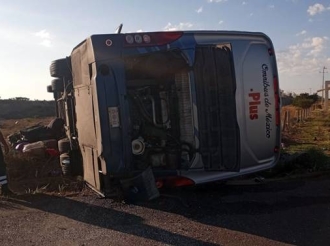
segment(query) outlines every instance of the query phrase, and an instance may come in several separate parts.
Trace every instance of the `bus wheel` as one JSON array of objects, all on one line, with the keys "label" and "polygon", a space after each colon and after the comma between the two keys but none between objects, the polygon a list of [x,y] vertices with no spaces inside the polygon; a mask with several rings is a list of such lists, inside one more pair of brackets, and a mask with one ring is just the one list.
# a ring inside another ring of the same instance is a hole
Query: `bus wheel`
[{"label": "bus wheel", "polygon": [[53,61],[52,62],[50,66],[50,75],[53,77],[57,77],[61,78],[63,77],[70,78],[72,77],[71,68],[71,57],[67,57],[67,58],[60,59]]},{"label": "bus wheel", "polygon": [[47,92],[49,93],[53,93],[54,92],[53,89],[52,85],[48,85],[47,88]]},{"label": "bus wheel", "polygon": [[57,79],[52,80],[52,86],[51,84],[53,92],[64,92],[64,84],[62,80],[57,78]]}]

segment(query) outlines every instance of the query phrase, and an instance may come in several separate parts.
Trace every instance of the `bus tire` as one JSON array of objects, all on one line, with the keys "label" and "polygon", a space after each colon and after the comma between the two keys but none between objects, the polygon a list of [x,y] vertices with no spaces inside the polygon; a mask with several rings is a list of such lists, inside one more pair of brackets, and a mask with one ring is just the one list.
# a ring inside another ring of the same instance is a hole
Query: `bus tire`
[{"label": "bus tire", "polygon": [[67,58],[60,59],[52,61],[50,67],[50,73],[51,77],[57,77],[61,78],[65,77],[68,78],[72,77],[71,68],[71,57],[67,57]]},{"label": "bus tire", "polygon": [[51,83],[52,85],[51,84],[53,92],[64,92],[64,84],[62,80],[57,78],[58,79],[53,79]]},{"label": "bus tire", "polygon": [[48,85],[47,88],[47,92],[49,93],[53,93],[54,92],[53,89],[52,85]]}]

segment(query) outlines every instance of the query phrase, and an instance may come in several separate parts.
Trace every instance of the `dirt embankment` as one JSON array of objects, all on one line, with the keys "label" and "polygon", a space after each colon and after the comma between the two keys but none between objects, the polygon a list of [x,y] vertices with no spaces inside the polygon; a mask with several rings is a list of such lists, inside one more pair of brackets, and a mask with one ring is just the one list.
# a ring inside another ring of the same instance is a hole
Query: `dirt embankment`
[{"label": "dirt embankment", "polygon": [[54,116],[55,114],[55,102],[53,101],[39,101],[19,100],[0,100],[0,119],[13,119],[32,118],[47,117]]},{"label": "dirt embankment", "polygon": [[[12,146],[9,153],[5,157],[7,165],[8,178],[10,182],[10,186],[13,191],[17,193],[33,193],[45,191],[58,192],[63,192],[68,190],[69,185],[71,191],[74,184],[77,187],[73,190],[80,190],[83,183],[61,175],[61,169],[58,158],[49,156],[45,153],[45,157],[34,157],[15,151]],[[55,116],[55,101],[40,101],[18,100],[0,100],[0,128],[6,139],[11,134],[16,133],[23,129],[39,124],[40,125],[48,125]]]}]

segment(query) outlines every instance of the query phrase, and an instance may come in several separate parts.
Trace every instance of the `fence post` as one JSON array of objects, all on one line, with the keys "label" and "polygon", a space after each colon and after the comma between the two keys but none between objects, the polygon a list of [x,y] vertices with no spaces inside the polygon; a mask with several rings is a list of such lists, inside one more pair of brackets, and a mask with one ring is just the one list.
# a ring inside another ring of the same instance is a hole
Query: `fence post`
[{"label": "fence post", "polygon": [[285,111],[283,124],[282,127],[282,128],[283,133],[286,129],[287,119],[287,115],[288,111]]},{"label": "fence post", "polygon": [[299,110],[296,110],[297,122],[299,122],[299,118],[300,114],[299,116]]}]

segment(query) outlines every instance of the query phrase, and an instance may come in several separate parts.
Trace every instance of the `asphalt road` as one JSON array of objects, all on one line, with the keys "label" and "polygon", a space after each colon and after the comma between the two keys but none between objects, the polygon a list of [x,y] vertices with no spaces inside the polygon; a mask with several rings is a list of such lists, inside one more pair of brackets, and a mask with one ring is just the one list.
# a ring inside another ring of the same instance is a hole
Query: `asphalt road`
[{"label": "asphalt road", "polygon": [[284,245],[288,244],[299,245],[330,245],[330,176],[317,177],[285,181],[267,182],[260,184],[236,181],[227,185],[210,185],[186,189],[167,191],[158,199],[153,202],[130,205],[107,199],[100,199],[94,195],[88,194],[71,197],[62,197],[46,195],[37,195],[21,196],[10,198],[0,198],[0,245],[151,245]]}]

